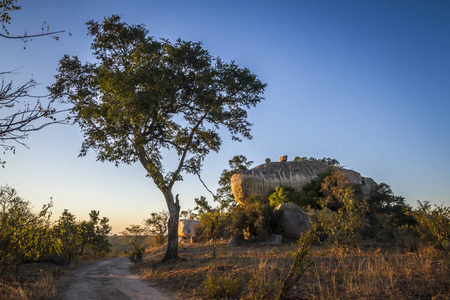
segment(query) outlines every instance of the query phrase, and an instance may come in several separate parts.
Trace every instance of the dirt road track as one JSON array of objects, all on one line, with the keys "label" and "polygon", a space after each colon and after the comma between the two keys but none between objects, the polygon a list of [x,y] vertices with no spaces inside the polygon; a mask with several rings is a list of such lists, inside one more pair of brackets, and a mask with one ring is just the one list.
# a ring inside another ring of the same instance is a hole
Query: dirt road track
[{"label": "dirt road track", "polygon": [[63,293],[61,299],[67,300],[102,299],[123,300],[133,299],[172,300],[169,296],[165,295],[134,274],[128,269],[131,264],[126,257],[105,259],[101,261],[81,268],[75,271],[69,280],[69,284],[67,288]]}]

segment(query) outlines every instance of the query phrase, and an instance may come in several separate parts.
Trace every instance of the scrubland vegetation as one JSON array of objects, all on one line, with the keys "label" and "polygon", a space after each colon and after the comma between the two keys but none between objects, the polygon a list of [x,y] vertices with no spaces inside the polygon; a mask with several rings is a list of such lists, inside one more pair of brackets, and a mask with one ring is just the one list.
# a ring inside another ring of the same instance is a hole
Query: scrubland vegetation
[{"label": "scrubland vegetation", "polygon": [[[182,218],[201,220],[201,229],[190,239],[179,244],[180,259],[162,263],[167,233],[168,212],[152,212],[142,225],[130,225],[120,235],[108,236],[111,230],[106,217],[100,218],[99,211],[91,211],[88,220],[80,221],[66,209],[54,223],[49,220],[51,202],[37,212],[32,211],[30,203],[19,197],[14,189],[7,187],[1,188],[1,276],[0,291],[9,299],[51,299],[56,297],[71,269],[81,264],[77,258],[83,258],[85,262],[106,255],[128,255],[138,273],[178,299],[362,299],[448,299],[450,292],[450,208],[421,202],[414,208],[406,204],[403,197],[395,195],[387,184],[379,184],[377,194],[369,200],[356,200],[356,187],[349,184],[344,174],[332,169],[322,174],[301,190],[278,187],[268,199],[253,196],[243,205],[235,205],[228,180],[234,173],[251,165],[245,157],[239,156],[230,160],[230,170],[224,170],[219,182],[220,186],[214,198],[218,204],[214,207],[203,197],[196,199],[196,209],[181,212]],[[294,203],[302,207],[311,220],[310,229],[305,231],[298,241],[285,239],[283,244],[272,245],[267,242],[270,235],[282,233],[283,221],[274,208],[283,203]],[[242,235],[243,244],[233,247],[226,246],[230,239]]]},{"label": "scrubland vegetation", "polygon": [[51,210],[51,203],[47,204],[37,212],[33,211],[30,203],[21,198],[13,188],[6,186],[0,188],[0,294],[7,299],[46,299],[54,296],[57,289],[57,277],[70,269],[69,265],[77,258],[82,257],[86,259],[104,256],[110,252],[111,248],[108,238],[111,228],[108,223],[109,219],[105,217],[101,218],[99,211],[92,210],[89,215],[89,220],[78,221],[68,210],[64,210],[56,222],[50,221]]},{"label": "scrubland vegetation", "polygon": [[[62,279],[77,258],[96,258],[110,254],[127,254],[141,275],[176,297],[182,299],[214,298],[251,299],[450,299],[450,208],[420,201],[415,209],[407,204],[403,197],[395,195],[389,185],[381,182],[375,195],[369,199],[358,199],[358,186],[350,185],[338,169],[339,163],[336,159],[295,157],[294,161],[313,160],[328,164],[330,168],[299,190],[278,186],[267,199],[255,196],[246,199],[246,205],[237,205],[231,192],[230,179],[233,174],[247,169],[252,163],[243,156],[235,156],[230,162],[230,170],[224,170],[219,181],[220,187],[214,196],[215,208],[202,197],[197,198],[195,210],[181,211],[178,197],[173,195],[174,184],[182,179],[183,172],[200,176],[205,157],[212,151],[218,152],[222,143],[218,128],[227,128],[233,140],[252,137],[246,111],[262,101],[266,84],[249,70],[212,56],[199,42],[159,40],[152,38],[142,25],[129,25],[121,21],[121,16],[113,15],[102,22],[88,21],[88,33],[95,39],[91,45],[97,63],[81,63],[77,57],[64,56],[60,61],[55,83],[49,88],[51,99],[48,105],[25,106],[25,110],[14,110],[18,99],[29,96],[28,91],[36,85],[33,79],[15,91],[10,83],[0,89],[0,108],[11,109],[1,121],[0,140],[5,151],[15,149],[8,141],[20,142],[31,132],[52,124],[70,120],[80,125],[85,137],[80,155],[84,157],[89,149],[96,150],[97,160],[129,164],[139,161],[166,199],[169,212],[152,213],[144,225],[130,225],[120,237],[107,237],[111,230],[106,217],[100,218],[99,211],[92,210],[88,220],[80,221],[66,209],[55,222],[50,221],[51,202],[37,212],[10,187],[1,187],[0,195],[0,296],[6,299],[50,299],[56,297]],[[285,239],[283,244],[268,245],[269,236],[282,234],[283,218],[273,208],[286,203],[298,205],[312,222],[297,241]],[[177,227],[180,214],[184,218],[200,220],[203,228],[191,237],[194,243],[182,242],[178,250]],[[6,34],[11,12],[21,8],[16,1],[2,1],[4,11],[0,19]],[[178,164],[174,171],[164,172],[162,149],[171,150],[178,156]],[[62,100],[73,106],[65,120],[56,120],[57,112],[52,105],[55,100]],[[241,237],[242,244],[235,247],[225,246],[232,237]],[[33,121],[48,119],[39,127],[33,127]],[[29,36],[17,36],[25,42]]]},{"label": "scrubland vegetation", "polygon": [[[307,258],[311,264],[300,279],[293,287],[286,298],[291,299],[447,299],[450,292],[450,269],[448,256],[433,247],[423,245],[411,251],[401,246],[395,247],[364,247],[348,249],[315,245],[310,249]],[[161,265],[162,248],[153,248],[147,253],[147,257],[137,268],[142,276],[179,299],[225,298],[232,299],[276,299],[281,292],[282,286],[291,267],[297,244],[284,244],[277,246],[265,245],[261,243],[251,243],[238,247],[228,248],[225,242],[218,242],[216,260],[211,257],[211,243],[185,244],[180,245],[180,255],[182,259]]]},{"label": "scrubland vegetation", "polygon": [[[330,169],[301,190],[294,190],[280,187],[267,199],[254,197],[242,206],[233,205],[226,181],[219,189],[218,206],[214,209],[203,196],[196,200],[197,208],[184,214],[202,221],[202,230],[195,238],[199,243],[184,242],[180,246],[180,259],[164,264],[160,262],[163,252],[162,247],[150,249],[141,263],[135,265],[140,274],[179,299],[225,298],[230,299],[448,299],[450,294],[450,256],[449,250],[450,208],[443,206],[432,206],[426,202],[419,202],[416,208],[406,204],[403,197],[395,195],[388,184],[379,184],[377,194],[369,200],[356,200],[355,191],[358,187],[349,184],[343,173]],[[280,234],[281,222],[273,207],[283,203],[295,203],[303,208],[311,217],[311,229],[304,232],[298,241],[286,241],[279,245],[270,245],[266,239],[272,234]],[[226,243],[237,234],[243,234],[246,239],[243,245],[229,248]],[[232,169],[242,169],[246,158],[236,157],[229,162]],[[225,170],[221,177],[231,177],[233,170]]]}]

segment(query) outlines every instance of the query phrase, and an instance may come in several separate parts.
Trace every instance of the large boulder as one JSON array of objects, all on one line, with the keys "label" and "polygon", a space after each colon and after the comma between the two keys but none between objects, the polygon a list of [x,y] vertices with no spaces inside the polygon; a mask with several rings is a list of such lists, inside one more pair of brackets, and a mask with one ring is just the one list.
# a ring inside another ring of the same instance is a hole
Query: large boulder
[{"label": "large boulder", "polygon": [[189,238],[196,233],[201,229],[201,222],[194,220],[181,219],[179,220],[178,231],[178,236],[180,237]]},{"label": "large boulder", "polygon": [[[290,187],[296,189],[300,189],[305,185],[318,176],[318,174],[325,172],[329,167],[327,164],[320,161],[293,161],[289,162],[269,162],[248,170],[242,172],[238,174],[234,174],[231,179],[231,187],[236,201],[241,204],[245,204],[245,200],[254,195],[266,198],[273,192],[277,186]],[[346,174],[347,178],[352,185],[359,187],[368,182],[376,184],[373,180],[371,181],[362,179],[361,174],[355,171],[342,168],[334,167],[337,170]],[[371,196],[366,193],[363,197],[367,199]],[[371,188],[363,190],[367,192],[371,190]]]},{"label": "large boulder", "polygon": [[281,222],[281,226],[283,233],[283,238],[289,240],[295,240],[299,238],[303,232],[311,228],[310,219],[308,215],[298,205],[291,203],[284,203],[277,206],[274,210],[275,214],[278,214],[278,218]]},{"label": "large boulder", "polygon": [[364,177],[362,179],[361,191],[364,199],[369,199],[372,197],[371,196],[375,195],[378,189],[378,185],[372,178]]}]

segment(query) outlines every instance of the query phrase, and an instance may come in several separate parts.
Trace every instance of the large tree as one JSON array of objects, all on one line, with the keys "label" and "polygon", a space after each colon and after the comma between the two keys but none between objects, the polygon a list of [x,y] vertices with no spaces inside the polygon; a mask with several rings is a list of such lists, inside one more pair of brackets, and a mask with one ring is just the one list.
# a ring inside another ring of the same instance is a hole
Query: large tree
[{"label": "large tree", "polygon": [[[180,207],[178,197],[174,197],[172,190],[176,182],[182,180],[182,172],[199,174],[204,159],[210,151],[219,151],[222,141],[218,134],[221,127],[229,130],[232,139],[240,141],[242,137],[251,139],[250,130],[251,125],[247,120],[247,110],[263,100],[262,94],[266,86],[248,69],[238,67],[234,62],[226,63],[219,58],[212,57],[200,42],[178,40],[174,43],[165,39],[157,40],[150,36],[143,25],[129,25],[121,21],[119,16],[114,15],[104,19],[102,23],[91,21],[87,22],[89,34],[95,39],[91,46],[96,59],[95,63],[81,63],[77,57],[64,56],[60,61],[56,82],[49,88],[54,99],[65,99],[73,105],[74,121],[80,125],[84,134],[84,139],[80,155],[85,155],[89,149],[96,149],[97,160],[130,164],[140,162],[165,198],[170,215],[168,229],[168,245],[163,261],[178,258],[177,231]],[[163,156],[172,151],[178,158],[172,171],[164,171]]]}]

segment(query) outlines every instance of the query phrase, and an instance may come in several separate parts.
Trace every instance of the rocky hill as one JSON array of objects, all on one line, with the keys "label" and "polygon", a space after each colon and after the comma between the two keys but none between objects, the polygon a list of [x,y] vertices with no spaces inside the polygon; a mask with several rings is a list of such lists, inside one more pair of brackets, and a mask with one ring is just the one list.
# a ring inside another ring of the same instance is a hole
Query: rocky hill
[{"label": "rocky hill", "polygon": [[[326,171],[329,167],[326,163],[319,161],[307,161],[273,162],[266,163],[232,176],[231,181],[231,185],[234,196],[237,202],[241,204],[245,204],[245,199],[253,195],[261,196],[265,198],[269,196],[274,191],[277,186],[288,187],[300,189],[306,184],[317,177],[318,174]],[[345,173],[349,181],[354,187],[358,198],[362,198],[369,199],[372,194],[376,191],[377,185],[374,179],[363,177],[358,172],[338,167],[332,167],[341,172]]]}]

